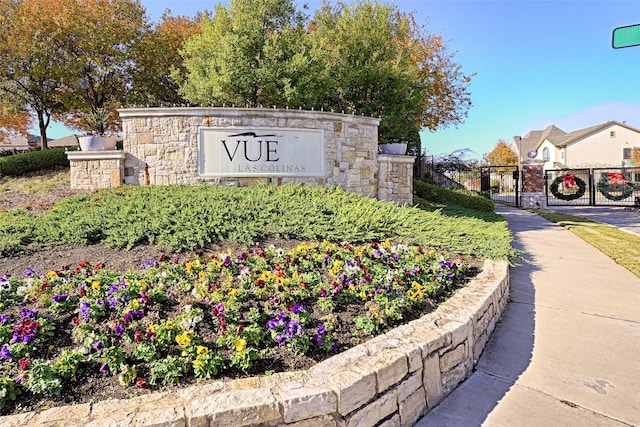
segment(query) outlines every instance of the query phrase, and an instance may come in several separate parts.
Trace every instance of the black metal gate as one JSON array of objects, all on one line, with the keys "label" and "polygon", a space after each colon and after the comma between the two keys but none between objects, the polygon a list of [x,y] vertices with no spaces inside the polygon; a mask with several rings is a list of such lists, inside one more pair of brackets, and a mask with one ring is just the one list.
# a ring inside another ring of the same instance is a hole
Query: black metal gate
[{"label": "black metal gate", "polygon": [[482,166],[480,178],[481,191],[489,193],[491,198],[495,202],[509,205],[519,207],[520,203],[519,199],[520,193],[521,173],[518,166]]},{"label": "black metal gate", "polygon": [[640,206],[640,167],[626,168],[602,168],[580,169],[547,170],[545,174],[545,190],[548,206]]}]

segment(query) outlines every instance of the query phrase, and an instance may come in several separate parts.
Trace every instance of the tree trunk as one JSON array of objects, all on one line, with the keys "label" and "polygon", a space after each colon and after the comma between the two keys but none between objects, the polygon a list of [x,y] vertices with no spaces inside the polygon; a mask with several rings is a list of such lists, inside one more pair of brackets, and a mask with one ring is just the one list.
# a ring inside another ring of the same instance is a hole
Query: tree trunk
[{"label": "tree trunk", "polygon": [[48,115],[45,121],[45,112],[40,110],[37,111],[39,130],[40,130],[41,144],[41,150],[45,150],[48,149],[48,145],[46,132],[49,122],[49,117]]}]

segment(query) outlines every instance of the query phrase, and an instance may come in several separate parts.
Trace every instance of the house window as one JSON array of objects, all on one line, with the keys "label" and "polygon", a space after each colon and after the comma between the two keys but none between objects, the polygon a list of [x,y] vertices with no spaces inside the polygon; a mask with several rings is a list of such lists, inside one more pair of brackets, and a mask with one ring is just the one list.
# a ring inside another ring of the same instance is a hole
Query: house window
[{"label": "house window", "polygon": [[632,148],[623,148],[623,160],[625,160],[630,161],[632,157]]},{"label": "house window", "polygon": [[546,162],[548,162],[550,159],[549,149],[545,147],[542,154],[543,156],[543,160]]},{"label": "house window", "polygon": [[614,131],[610,131],[610,138],[615,138],[616,136],[616,132]]}]

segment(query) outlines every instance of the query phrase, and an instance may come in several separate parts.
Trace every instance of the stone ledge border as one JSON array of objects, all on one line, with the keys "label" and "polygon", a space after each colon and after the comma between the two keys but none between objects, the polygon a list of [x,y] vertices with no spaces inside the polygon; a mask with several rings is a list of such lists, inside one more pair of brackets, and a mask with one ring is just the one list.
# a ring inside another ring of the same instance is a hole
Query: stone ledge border
[{"label": "stone ledge border", "polygon": [[218,381],[173,392],[156,393],[127,400],[115,400],[53,408],[43,411],[0,417],[0,424],[7,427],[40,426],[52,427],[140,426],[176,427],[225,426],[293,426],[297,427],[352,426],[412,426],[469,376],[505,308],[509,293],[509,267],[507,262],[486,260],[481,273],[433,312],[328,359],[305,371],[287,372],[265,377],[255,377],[230,381]]}]

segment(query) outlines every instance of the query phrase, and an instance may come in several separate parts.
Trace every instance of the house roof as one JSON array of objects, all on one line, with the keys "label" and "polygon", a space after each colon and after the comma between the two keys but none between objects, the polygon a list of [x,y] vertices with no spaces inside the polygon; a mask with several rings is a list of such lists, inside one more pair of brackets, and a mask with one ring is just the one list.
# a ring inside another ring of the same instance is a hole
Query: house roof
[{"label": "house roof", "polygon": [[555,144],[555,142],[563,140],[567,134],[563,131],[554,125],[551,125],[543,130],[536,130],[530,131],[515,144],[524,156],[531,151],[537,150],[540,144],[546,139]]},{"label": "house roof", "polygon": [[73,147],[78,147],[78,138],[74,135],[69,135],[64,137],[53,140],[49,140],[47,144],[49,148]]},{"label": "house roof", "polygon": [[530,151],[537,150],[544,141],[547,140],[557,147],[565,147],[569,144],[590,135],[601,131],[611,126],[616,125],[621,126],[630,130],[640,133],[640,130],[616,121],[609,121],[601,124],[577,130],[567,133],[554,125],[550,125],[543,130],[536,130],[530,131],[520,140],[520,147],[523,153],[527,153]]}]

